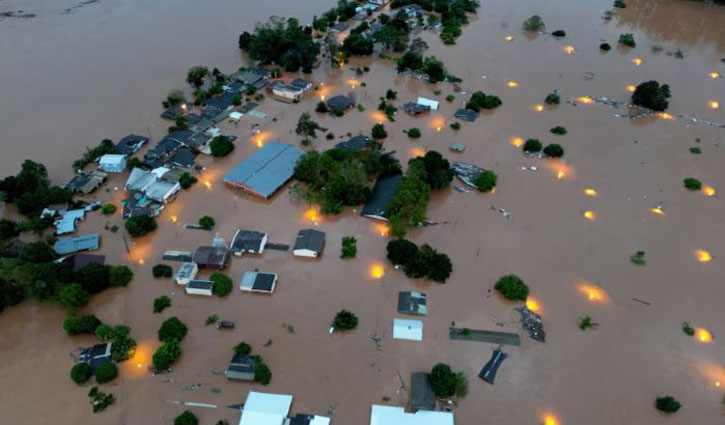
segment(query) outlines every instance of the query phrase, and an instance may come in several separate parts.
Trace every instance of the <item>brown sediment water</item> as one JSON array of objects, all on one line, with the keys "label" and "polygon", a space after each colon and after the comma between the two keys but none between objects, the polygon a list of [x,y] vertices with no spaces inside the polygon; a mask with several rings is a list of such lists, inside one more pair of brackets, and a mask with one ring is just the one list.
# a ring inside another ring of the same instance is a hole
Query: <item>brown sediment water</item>
[{"label": "brown sediment water", "polygon": [[[455,46],[442,46],[436,33],[419,33],[469,93],[479,90],[501,97],[504,105],[453,132],[453,113],[466,97],[446,84],[432,86],[395,74],[391,61],[356,58],[337,71],[324,64],[310,77],[327,97],[353,92],[366,109],[334,118],[313,113],[321,93],[310,93],[300,104],[288,105],[268,99],[257,109],[268,114],[260,136],[252,137],[249,117],[236,126],[225,121],[220,129],[238,136],[235,153],[221,160],[203,159],[202,181],[166,207],[155,234],[132,242],[127,254],[121,235],[102,230],[102,251],[112,263],[129,263],[137,275],[129,287],[97,294],[85,310],[110,323],[126,323],[139,343],[138,356],[122,366],[121,378],[101,388],[119,398],[104,414],[92,414],[85,392],[69,380],[70,353],[93,339],[65,336],[60,326],[64,316],[58,307],[29,302],[0,314],[0,377],[6,388],[0,394],[0,410],[8,423],[169,423],[184,408],[167,401],[194,401],[226,406],[243,402],[249,388],[295,395],[293,411],[323,414],[332,405],[334,424],[367,425],[372,403],[404,403],[400,377],[444,361],[469,376],[469,393],[455,409],[457,423],[527,424],[540,423],[551,413],[563,424],[655,423],[663,420],[653,406],[655,397],[671,393],[685,405],[674,419],[683,424],[720,424],[725,362],[722,334],[723,208],[721,198],[684,190],[681,179],[692,176],[717,189],[725,188],[723,129],[675,118],[624,119],[613,114],[627,112],[596,103],[566,102],[585,96],[628,100],[627,86],[654,79],[672,86],[670,111],[725,124],[723,109],[710,109],[708,101],[725,102],[725,78],[709,78],[711,72],[725,73],[725,10],[699,2],[629,0],[610,22],[602,18],[610,0],[519,2],[486,0]],[[228,72],[245,62],[236,45],[237,34],[270,15],[296,15],[306,22],[333,2],[174,2],[100,1],[61,15],[76,3],[10,1],[0,3],[3,9],[37,13],[36,19],[0,21],[1,134],[5,151],[0,160],[4,174],[15,173],[24,157],[47,163],[53,178],[65,181],[84,146],[133,132],[161,138],[168,124],[159,119],[160,101],[170,89],[183,87],[187,67],[202,64]],[[298,229],[316,225],[305,217],[308,206],[283,190],[269,202],[253,201],[222,185],[223,174],[269,139],[299,143],[292,129],[305,110],[337,137],[315,139],[312,146],[322,150],[383,120],[389,133],[384,148],[396,151],[402,163],[428,149],[496,171],[500,180],[495,194],[462,193],[449,189],[433,194],[427,213],[431,221],[448,223],[414,230],[408,236],[417,243],[428,243],[451,256],[455,271],[445,285],[410,280],[388,263],[380,227],[351,210],[337,217],[321,217],[316,227],[327,232],[327,249],[319,261],[301,261],[277,250],[234,260],[227,271],[236,284],[249,269],[274,270],[281,276],[274,296],[249,295],[236,289],[225,299],[186,296],[173,282],[153,280],[150,269],[167,249],[189,250],[210,242],[216,231],[228,240],[238,227],[266,230],[271,242],[292,243]],[[488,292],[498,276],[515,272],[527,282],[544,318],[547,340],[543,345],[524,337],[521,347],[510,347],[494,387],[475,378],[494,346],[448,339],[448,325],[521,333],[515,306]],[[423,342],[391,340],[397,293],[413,287],[429,294]],[[147,372],[161,320],[177,314],[191,329],[182,344],[183,355],[170,374],[151,376]],[[268,387],[229,382],[212,371],[224,369],[239,341],[247,341],[271,368],[274,377]],[[567,153],[561,162],[525,157],[511,142],[517,136],[561,144]],[[332,317],[342,307],[356,312],[361,324],[348,334],[327,334]],[[565,29],[566,39],[521,33],[521,21],[534,14],[542,15],[548,30]],[[413,119],[400,106],[420,96],[439,99],[440,110]],[[399,113],[391,124],[375,108],[388,87],[397,90]],[[193,408],[203,422],[238,421],[239,413],[222,407],[215,409]],[[124,179],[119,175],[88,199],[120,201]],[[684,320],[715,335],[711,344],[702,344],[679,331]],[[341,237],[356,236],[359,252],[354,260],[339,260]],[[122,221],[90,213],[80,232],[90,232]],[[181,229],[207,213],[217,220],[214,232]],[[211,314],[236,322],[236,329],[223,333],[203,322]],[[152,313],[152,298],[166,294],[174,305],[159,316]],[[619,33],[633,32],[637,49],[615,47]],[[536,109],[553,89],[561,90],[561,105]],[[599,327],[582,332],[576,322],[589,314]],[[646,251],[646,266],[635,266],[628,258],[638,250]],[[419,127],[423,137],[413,142],[401,131]],[[467,144],[464,154],[448,153],[452,141]],[[384,264],[384,277],[371,278],[371,266]],[[548,129],[558,125],[568,128],[565,136],[552,135]],[[711,252],[712,261],[698,262],[699,249]],[[367,65],[371,71],[355,78],[353,68]],[[602,54],[597,46],[607,40],[614,49]],[[702,156],[688,153],[690,146],[701,146]],[[681,48],[684,59],[666,54]],[[663,201],[662,214],[650,211]]]}]

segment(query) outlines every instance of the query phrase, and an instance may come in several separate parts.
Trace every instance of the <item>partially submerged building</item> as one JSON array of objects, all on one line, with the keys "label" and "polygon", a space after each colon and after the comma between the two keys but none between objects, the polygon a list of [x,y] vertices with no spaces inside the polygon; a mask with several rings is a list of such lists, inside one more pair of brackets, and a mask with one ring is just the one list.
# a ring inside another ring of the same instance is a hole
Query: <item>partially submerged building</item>
[{"label": "partially submerged building", "polygon": [[291,406],[293,397],[290,395],[275,394],[250,391],[243,407],[239,425],[330,425],[330,419],[319,415],[297,415],[293,417],[288,416]]},{"label": "partially submerged building", "polygon": [[411,387],[409,405],[414,411],[423,410],[431,411],[436,409],[436,399],[430,380],[430,374],[426,372],[415,372],[411,374]]},{"label": "partially submerged building", "polygon": [[94,191],[104,183],[107,177],[106,173],[98,171],[92,171],[90,172],[82,172],[74,176],[65,187],[74,193],[88,194]]},{"label": "partially submerged building", "polygon": [[161,203],[166,203],[172,200],[181,188],[179,182],[171,182],[162,178],[169,170],[168,168],[160,167],[150,171],[143,170],[139,168],[134,168],[129,175],[126,183],[125,188],[131,192],[141,192],[149,199]]},{"label": "partially submerged building", "polygon": [[111,361],[111,356],[112,342],[106,342],[104,343],[95,344],[94,346],[82,349],[76,363],[87,363],[94,372],[102,365]]},{"label": "partially submerged building", "polygon": [[224,182],[234,187],[256,196],[266,199],[270,198],[277,190],[293,177],[296,163],[305,152],[289,144],[283,144],[276,142],[266,144],[241,163],[224,177]]},{"label": "partially submerged building", "polygon": [[403,181],[403,176],[399,174],[389,176],[380,176],[373,187],[372,195],[361,211],[361,215],[370,218],[387,221],[387,211],[394,197]]},{"label": "partially submerged building", "polygon": [[230,251],[228,248],[219,246],[201,246],[193,253],[192,261],[197,264],[199,268],[211,268],[224,269],[226,266],[230,258]]},{"label": "partially submerged building", "polygon": [[305,92],[304,88],[293,85],[284,83],[283,81],[276,81],[268,85],[266,89],[268,93],[272,95],[273,98],[286,102],[297,102],[301,99]]},{"label": "partially submerged building", "polygon": [[193,295],[197,295],[212,296],[213,292],[214,282],[210,280],[192,280],[184,287],[186,294]]},{"label": "partially submerged building", "polygon": [[423,410],[413,413],[406,413],[404,407],[396,406],[372,405],[371,412],[370,425],[454,425],[454,415],[450,412]]},{"label": "partially submerged building", "polygon": [[255,271],[246,271],[244,274],[240,283],[240,290],[248,292],[257,292],[270,294],[274,292],[278,277],[276,273]]},{"label": "partially submerged building", "polygon": [[122,154],[107,154],[100,157],[99,161],[99,165],[100,169],[107,173],[121,173],[126,171],[126,155]]},{"label": "partially submerged building", "polygon": [[254,360],[251,356],[241,355],[238,354],[233,356],[225,372],[225,376],[230,380],[250,381],[254,381]]},{"label": "partially submerged building", "polygon": [[439,104],[439,102],[434,100],[423,97],[419,97],[417,100],[417,104],[430,108],[432,110],[438,110]]},{"label": "partially submerged building", "polygon": [[98,249],[100,245],[100,236],[97,232],[87,235],[62,238],[59,239],[55,242],[54,247],[55,252],[59,255],[65,255],[77,252]]},{"label": "partially submerged building", "polygon": [[322,254],[325,244],[325,233],[314,229],[303,229],[298,232],[293,249],[293,254],[296,256],[316,258]]},{"label": "partially submerged building", "polygon": [[75,210],[69,210],[61,212],[61,218],[55,221],[54,225],[56,228],[56,234],[61,235],[70,233],[74,233],[77,229],[77,225],[79,221],[83,220],[86,210],[84,209],[77,209]]},{"label": "partially submerged building", "polygon": [[360,134],[361,135],[354,136],[347,141],[338,143],[334,147],[339,149],[343,149],[353,151],[357,151],[367,149],[373,146],[374,142],[370,137]]},{"label": "partially submerged building", "polygon": [[422,105],[418,103],[413,102],[409,102],[402,105],[405,112],[413,116],[428,112],[431,110],[431,107],[427,105]]},{"label": "partially submerged building", "polygon": [[230,249],[234,255],[239,256],[243,255],[244,253],[261,254],[263,253],[267,242],[267,233],[252,230],[238,229],[234,235],[230,245]]},{"label": "partially submerged building", "polygon": [[132,134],[124,137],[115,145],[114,149],[114,153],[123,155],[130,156],[134,154],[140,150],[149,140],[147,137]]},{"label": "partially submerged building", "polygon": [[457,110],[454,114],[455,118],[461,119],[461,120],[470,122],[475,121],[479,114],[475,111],[470,109],[464,109],[462,108]]},{"label": "partially submerged building", "polygon": [[393,329],[393,339],[400,339],[418,341],[422,341],[423,337],[423,321],[394,318]]},{"label": "partially submerged building", "polygon": [[475,181],[478,176],[486,170],[473,164],[461,162],[454,162],[451,167],[451,168],[459,179],[467,185],[472,187],[476,187]]},{"label": "partially submerged building", "polygon": [[175,276],[175,280],[177,284],[182,285],[186,285],[192,281],[196,276],[198,272],[198,265],[193,262],[185,262],[181,264],[181,265]]},{"label": "partially submerged building", "polygon": [[424,293],[416,291],[400,291],[398,297],[398,302],[397,311],[402,314],[421,315],[427,315],[427,297]]},{"label": "partially submerged building", "polygon": [[340,95],[331,98],[327,100],[327,105],[331,110],[336,111],[343,112],[346,110],[355,106],[355,100],[348,96]]},{"label": "partially submerged building", "polygon": [[97,264],[104,265],[106,259],[105,255],[83,254],[76,254],[62,259],[58,261],[69,265],[71,270],[76,273],[91,264]]}]

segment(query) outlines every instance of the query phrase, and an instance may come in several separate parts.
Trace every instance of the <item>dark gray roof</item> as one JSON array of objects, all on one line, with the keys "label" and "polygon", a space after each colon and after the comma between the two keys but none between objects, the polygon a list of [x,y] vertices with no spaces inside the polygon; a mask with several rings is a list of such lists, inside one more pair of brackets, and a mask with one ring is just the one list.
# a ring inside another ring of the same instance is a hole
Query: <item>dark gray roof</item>
[{"label": "dark gray roof", "polygon": [[293,417],[289,417],[290,420],[288,425],[308,425],[312,422],[315,417],[314,415],[304,414],[297,414],[297,415]]},{"label": "dark gray roof", "polygon": [[203,246],[205,247],[200,247],[194,252],[192,261],[198,264],[199,267],[213,267],[224,268],[229,260],[229,249],[223,247]]},{"label": "dark gray roof", "polygon": [[338,95],[331,98],[327,101],[327,104],[330,109],[342,111],[355,105],[354,100],[347,96],[342,95]]},{"label": "dark gray roof", "polygon": [[108,342],[96,344],[92,347],[84,348],[81,352],[78,361],[87,363],[91,368],[94,371],[103,364],[111,361],[111,353],[112,343]]},{"label": "dark gray roof", "polygon": [[430,375],[425,372],[415,372],[411,374],[410,407],[415,410],[435,410],[435,396],[430,381]]},{"label": "dark gray roof", "polygon": [[306,89],[311,86],[311,82],[301,78],[295,78],[295,79],[291,81],[289,85],[300,88],[301,89]]},{"label": "dark gray roof", "polygon": [[304,249],[310,250],[317,253],[322,253],[325,243],[325,233],[314,229],[304,229],[299,231],[295,242],[293,250]]},{"label": "dark gray roof", "polygon": [[195,164],[195,155],[190,148],[186,146],[182,146],[170,157],[168,162],[174,165],[184,168],[192,168]]},{"label": "dark gray roof", "polygon": [[409,102],[405,104],[404,103],[403,110],[412,115],[417,115],[424,112],[430,111],[431,107],[427,105],[423,105],[413,102]]},{"label": "dark gray roof", "polygon": [[474,121],[478,117],[478,113],[473,110],[469,109],[458,109],[455,113],[455,117],[464,121]]},{"label": "dark gray roof", "polygon": [[187,288],[196,289],[206,289],[210,290],[213,289],[213,281],[209,280],[191,280],[186,286]]},{"label": "dark gray roof", "polygon": [[264,198],[268,198],[272,195],[294,175],[294,169],[297,162],[305,152],[291,145],[272,142],[265,145],[227,174],[224,178],[224,182],[233,186]]},{"label": "dark gray roof", "polygon": [[91,172],[84,172],[77,174],[66,184],[66,188],[74,192],[80,192],[86,194],[90,193],[97,189],[105,180],[108,174],[98,171],[93,171]]},{"label": "dark gray roof", "polygon": [[225,373],[228,379],[245,380],[250,381],[254,379],[254,361],[251,356],[234,355]]},{"label": "dark gray roof", "polygon": [[335,148],[351,150],[361,150],[370,147],[373,143],[371,138],[363,135],[359,135],[351,138],[348,141],[339,143],[335,145]]},{"label": "dark gray roof", "polygon": [[275,284],[276,276],[270,273],[265,273],[259,272],[256,276],[252,289],[256,291],[271,292]]},{"label": "dark gray roof", "polygon": [[176,116],[180,114],[183,114],[183,111],[180,105],[173,105],[164,111],[161,115],[162,118],[173,121],[174,119],[175,121]]},{"label": "dark gray roof", "polygon": [[244,104],[243,104],[240,109],[239,111],[244,114],[245,114],[252,110],[258,106],[258,103],[252,102],[248,102]]},{"label": "dark gray roof", "polygon": [[399,313],[423,315],[427,315],[427,299],[425,294],[417,291],[400,291],[398,298],[398,305],[397,309]]},{"label": "dark gray roof", "polygon": [[266,234],[263,232],[249,230],[239,229],[235,234],[231,244],[231,248],[233,252],[245,252],[250,251],[259,252],[263,241]]},{"label": "dark gray roof", "polygon": [[503,361],[508,355],[500,350],[500,348],[493,351],[491,359],[488,361],[479,374],[479,377],[490,384],[494,384],[497,372],[499,367]]},{"label": "dark gray roof", "polygon": [[392,176],[382,176],[378,178],[372,191],[372,195],[370,199],[365,205],[361,213],[361,215],[373,218],[386,219],[387,210],[394,197],[403,181],[403,175],[394,175]]},{"label": "dark gray roof", "polygon": [[77,254],[67,259],[67,261],[71,268],[73,272],[77,272],[84,268],[88,265],[93,264],[99,264],[104,265],[106,259],[105,255],[81,254]]},{"label": "dark gray roof", "polygon": [[345,22],[339,22],[339,23],[329,28],[330,31],[335,32],[342,32],[348,29],[350,25]]},{"label": "dark gray roof", "polygon": [[127,135],[120,140],[114,147],[114,153],[119,154],[130,155],[136,152],[144,145],[150,140],[146,137],[137,135]]}]

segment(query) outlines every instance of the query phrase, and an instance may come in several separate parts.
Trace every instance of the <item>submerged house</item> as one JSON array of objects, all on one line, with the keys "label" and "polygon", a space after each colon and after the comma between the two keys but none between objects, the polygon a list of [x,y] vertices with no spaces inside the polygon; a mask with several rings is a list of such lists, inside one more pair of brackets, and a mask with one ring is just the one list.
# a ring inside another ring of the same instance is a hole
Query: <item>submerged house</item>
[{"label": "submerged house", "polygon": [[94,346],[82,349],[76,363],[87,363],[94,372],[102,365],[111,361],[111,356],[112,342],[106,342],[104,343],[95,344]]},{"label": "submerged house", "polygon": [[423,337],[423,321],[394,318],[393,329],[393,339],[400,339],[418,341],[422,341]]},{"label": "submerged house", "polygon": [[251,356],[239,355],[234,355],[229,364],[225,372],[225,376],[230,380],[253,381],[254,379],[254,360]]},{"label": "submerged house", "polygon": [[105,255],[83,254],[78,254],[63,258],[57,261],[68,264],[73,272],[76,273],[91,264],[97,264],[104,265],[106,259]]},{"label": "submerged house", "polygon": [[355,101],[351,97],[342,95],[338,95],[331,98],[326,102],[330,110],[342,112],[346,110],[355,106]]},{"label": "submerged house", "polygon": [[218,246],[201,246],[193,253],[192,261],[197,264],[199,268],[211,268],[224,269],[229,261],[230,253],[229,248]]},{"label": "submerged house", "polygon": [[436,403],[436,399],[430,380],[430,374],[426,372],[415,372],[411,374],[411,388],[409,405],[414,411],[423,410],[435,411]]},{"label": "submerged house", "polygon": [[411,115],[418,115],[431,110],[431,106],[423,105],[413,102],[409,102],[402,105],[405,112]]},{"label": "submerged house", "polygon": [[242,414],[240,420],[239,425],[330,425],[330,419],[326,417],[317,415],[299,414],[295,416],[288,416],[291,406],[293,397],[290,395],[275,394],[250,391],[248,396],[243,406]]},{"label": "submerged house", "polygon": [[301,78],[295,78],[294,80],[290,82],[290,85],[301,89],[304,91],[308,91],[312,88],[312,84],[311,82]]},{"label": "submerged house", "polygon": [[191,295],[197,295],[212,296],[213,292],[214,282],[210,280],[193,280],[185,285],[185,290],[186,294]]},{"label": "submerged house", "polygon": [[462,108],[457,110],[454,114],[455,118],[461,119],[461,120],[470,122],[475,121],[479,114],[475,111],[470,109],[464,109]]},{"label": "submerged house", "polygon": [[198,272],[198,265],[193,262],[185,262],[181,264],[181,265],[175,276],[175,282],[180,285],[186,285],[192,281],[196,276]]},{"label": "submerged house", "polygon": [[74,176],[65,187],[74,193],[88,194],[94,191],[104,183],[107,177],[106,173],[98,171],[92,171],[90,172],[82,172]]},{"label": "submerged house", "polygon": [[276,286],[278,276],[276,273],[253,271],[246,271],[244,274],[240,284],[240,290],[248,292],[273,293]]},{"label": "submerged house", "polygon": [[325,244],[325,233],[314,229],[305,229],[299,231],[294,244],[293,253],[296,256],[316,258],[322,254]]},{"label": "submerged house", "polygon": [[245,253],[262,254],[267,242],[267,234],[263,232],[242,229],[238,229],[234,235],[230,245],[230,249],[235,256],[240,256]]},{"label": "submerged house", "polygon": [[427,299],[426,294],[416,291],[400,291],[398,297],[398,303],[397,310],[399,313],[415,315],[427,315]]},{"label": "submerged house", "polygon": [[268,85],[266,89],[275,99],[287,102],[297,102],[301,99],[305,92],[305,89],[291,84],[287,84],[282,81],[276,81]]},{"label": "submerged house", "polygon": [[114,153],[119,154],[130,156],[139,151],[149,140],[147,137],[132,134],[124,137],[115,145],[114,149]]},{"label": "submerged house", "polygon": [[434,100],[423,97],[419,97],[417,100],[417,104],[430,108],[432,110],[438,110],[439,104],[439,102]]},{"label": "submerged house", "polygon": [[129,175],[126,183],[125,188],[131,192],[142,192],[149,200],[161,203],[166,203],[173,199],[174,195],[181,189],[179,182],[171,182],[162,178],[169,170],[168,168],[159,167],[151,171],[146,171],[139,168],[134,168]]},{"label": "submerged house", "polygon": [[85,209],[77,209],[75,210],[69,210],[61,212],[61,218],[54,222],[56,229],[56,234],[61,235],[75,232],[79,221],[83,220],[85,213]]},{"label": "submerged house", "polygon": [[373,187],[372,195],[361,211],[361,215],[370,218],[387,221],[387,211],[394,197],[403,181],[403,176],[399,174],[389,176],[380,176]]},{"label": "submerged house", "polygon": [[406,413],[404,407],[398,406],[372,405],[371,412],[370,425],[454,425],[454,417],[453,413],[449,412],[426,410],[420,410],[414,413]]},{"label": "submerged house", "polygon": [[348,150],[355,151],[363,150],[372,147],[374,143],[370,137],[360,134],[361,135],[355,136],[344,142],[340,142],[334,146],[335,148]]},{"label": "submerged house", "polygon": [[224,182],[234,187],[256,196],[266,199],[270,198],[277,190],[293,177],[295,166],[300,157],[304,155],[303,151],[291,145],[272,142],[266,144],[241,163],[224,177]]},{"label": "submerged house", "polygon": [[55,252],[60,255],[65,255],[77,252],[98,249],[100,245],[100,235],[97,233],[87,235],[61,238],[55,242],[54,247]]},{"label": "submerged house", "polygon": [[122,154],[107,154],[100,157],[99,162],[99,166],[104,172],[109,173],[120,173],[126,171],[126,155]]},{"label": "submerged house", "polygon": [[476,187],[475,181],[478,176],[486,170],[473,164],[461,162],[454,162],[451,167],[451,168],[459,179],[467,185],[472,187]]},{"label": "submerged house", "polygon": [[175,131],[168,134],[153,147],[144,154],[144,163],[151,168],[157,168],[163,166],[177,151],[179,149],[187,145],[194,133],[187,130],[180,131]]}]

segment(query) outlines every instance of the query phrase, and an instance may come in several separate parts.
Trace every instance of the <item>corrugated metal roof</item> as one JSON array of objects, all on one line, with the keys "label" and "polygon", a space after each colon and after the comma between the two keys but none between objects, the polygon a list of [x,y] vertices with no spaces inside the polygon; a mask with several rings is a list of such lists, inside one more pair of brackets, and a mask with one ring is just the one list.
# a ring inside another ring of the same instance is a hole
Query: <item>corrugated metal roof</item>
[{"label": "corrugated metal roof", "polygon": [[273,194],[293,176],[295,165],[304,152],[290,144],[268,143],[262,148],[258,150],[224,177],[225,182],[241,189],[247,190],[265,198],[269,198]]},{"label": "corrugated metal roof", "polygon": [[94,233],[92,234],[74,237],[69,237],[60,239],[54,244],[54,249],[58,254],[62,255],[85,250],[91,250],[98,249],[99,245],[100,237],[98,233]]}]

